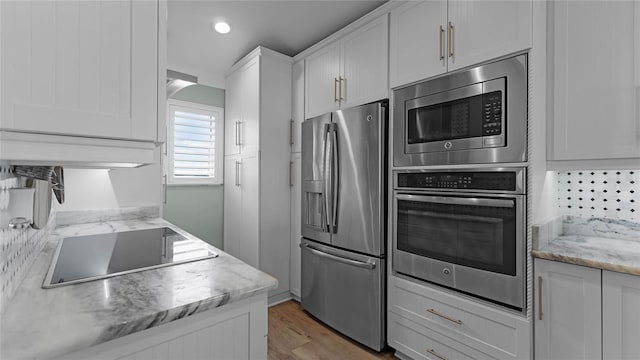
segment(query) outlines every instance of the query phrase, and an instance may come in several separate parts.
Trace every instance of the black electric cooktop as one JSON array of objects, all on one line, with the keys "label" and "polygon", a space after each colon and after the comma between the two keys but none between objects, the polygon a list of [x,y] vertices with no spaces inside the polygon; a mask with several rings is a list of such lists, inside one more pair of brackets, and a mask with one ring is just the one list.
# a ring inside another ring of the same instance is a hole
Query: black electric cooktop
[{"label": "black electric cooktop", "polygon": [[63,238],[59,244],[45,280],[43,287],[48,288],[101,279],[128,273],[199,260],[213,258],[218,256],[208,245],[200,241],[190,239],[166,227],[158,228]]}]

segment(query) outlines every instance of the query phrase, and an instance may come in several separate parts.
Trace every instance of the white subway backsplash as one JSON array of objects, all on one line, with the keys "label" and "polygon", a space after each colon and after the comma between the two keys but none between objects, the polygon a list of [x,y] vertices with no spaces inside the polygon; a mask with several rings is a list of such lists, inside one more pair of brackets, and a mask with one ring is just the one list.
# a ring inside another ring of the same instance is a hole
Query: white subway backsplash
[{"label": "white subway backsplash", "polygon": [[640,170],[580,170],[576,171],[566,171],[558,172],[558,202],[561,215],[586,218],[596,218],[626,220],[640,223]]}]

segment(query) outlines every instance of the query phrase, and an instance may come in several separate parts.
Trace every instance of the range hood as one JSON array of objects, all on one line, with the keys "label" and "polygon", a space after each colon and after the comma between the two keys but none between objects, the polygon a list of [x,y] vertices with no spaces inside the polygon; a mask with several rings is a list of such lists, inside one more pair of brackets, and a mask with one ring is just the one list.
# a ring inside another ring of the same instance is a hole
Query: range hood
[{"label": "range hood", "polygon": [[195,76],[168,69],[167,70],[167,98],[169,98],[180,90],[186,87],[197,84],[198,78]]}]

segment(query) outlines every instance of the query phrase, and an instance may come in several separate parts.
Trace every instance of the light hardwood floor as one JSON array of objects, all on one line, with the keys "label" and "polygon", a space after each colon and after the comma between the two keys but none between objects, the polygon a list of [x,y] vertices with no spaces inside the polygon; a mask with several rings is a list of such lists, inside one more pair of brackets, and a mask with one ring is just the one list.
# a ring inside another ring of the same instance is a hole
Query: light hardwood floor
[{"label": "light hardwood floor", "polygon": [[269,330],[268,341],[268,359],[273,360],[286,360],[293,359],[297,360],[336,359],[398,359],[389,351],[379,354],[368,349],[346,338],[319,322],[303,311],[299,303],[292,300],[269,308],[268,315],[268,326]]}]

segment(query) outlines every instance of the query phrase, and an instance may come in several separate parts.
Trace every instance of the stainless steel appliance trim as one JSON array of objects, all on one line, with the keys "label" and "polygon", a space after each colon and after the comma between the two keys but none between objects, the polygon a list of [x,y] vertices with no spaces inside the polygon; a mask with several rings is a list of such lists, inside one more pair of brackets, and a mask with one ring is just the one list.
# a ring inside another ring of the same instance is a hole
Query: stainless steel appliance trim
[{"label": "stainless steel appliance trim", "polygon": [[323,251],[308,244],[302,244],[299,245],[302,249],[306,249],[321,257],[329,258],[330,259],[358,267],[369,269],[375,269],[375,263],[367,262],[363,262],[356,260],[351,259],[329,253],[330,252]]},{"label": "stainless steel appliance trim", "polygon": [[455,197],[448,193],[447,196],[428,196],[420,195],[398,194],[396,196],[398,200],[416,201],[425,202],[445,204],[476,206],[483,206],[513,208],[515,204],[512,200],[505,200],[481,198]]},{"label": "stainless steel appliance trim", "polygon": [[[526,162],[527,158],[527,54],[522,54],[510,58],[455,72],[445,74],[439,77],[393,91],[393,135],[392,142],[394,167],[411,166],[423,166],[467,164],[514,163]],[[411,100],[501,78],[506,79],[503,101],[503,117],[507,123],[502,132],[504,138],[502,143],[493,141],[484,142],[483,137],[468,139],[451,140],[453,147],[447,151],[444,147],[444,142],[437,148],[418,153],[406,152],[406,102]]]},{"label": "stainless steel appliance trim", "polygon": [[[401,170],[397,170],[393,172],[393,189],[401,191],[429,191],[431,190],[440,192],[465,193],[482,193],[499,194],[503,193],[510,194],[524,194],[526,190],[526,167],[488,167],[486,168],[470,167],[469,168],[443,169],[423,169]],[[415,173],[459,173],[462,172],[516,172],[516,188],[514,191],[494,190],[472,189],[457,189],[435,188],[436,189],[424,188],[400,187],[398,185],[398,174]]]}]

